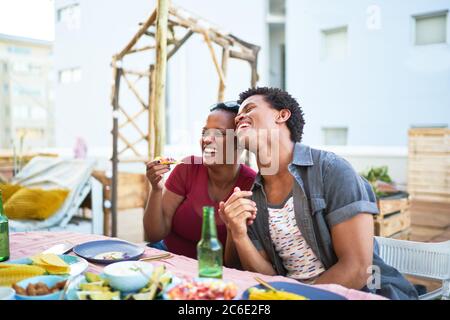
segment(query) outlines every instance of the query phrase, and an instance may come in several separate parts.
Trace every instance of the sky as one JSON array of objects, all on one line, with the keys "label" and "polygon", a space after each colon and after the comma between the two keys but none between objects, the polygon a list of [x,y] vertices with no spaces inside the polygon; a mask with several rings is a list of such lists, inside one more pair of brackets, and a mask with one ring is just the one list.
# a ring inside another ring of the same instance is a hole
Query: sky
[{"label": "sky", "polygon": [[0,33],[31,38],[53,41],[54,39],[54,0],[0,0]]}]

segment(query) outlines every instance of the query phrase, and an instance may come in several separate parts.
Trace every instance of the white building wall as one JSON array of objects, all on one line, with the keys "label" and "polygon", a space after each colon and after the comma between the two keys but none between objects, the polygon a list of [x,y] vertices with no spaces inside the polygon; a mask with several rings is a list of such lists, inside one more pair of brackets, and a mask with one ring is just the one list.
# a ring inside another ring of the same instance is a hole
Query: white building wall
[{"label": "white building wall", "polygon": [[[367,21],[372,18],[366,9],[375,2],[367,0],[287,0],[287,89],[299,100],[305,111],[306,125],[304,138],[306,143],[317,145],[322,143],[322,127],[348,127],[348,145],[383,146],[407,146],[407,132],[411,125],[442,124],[450,124],[450,21],[447,17],[447,43],[418,47],[413,44],[414,15],[450,9],[450,0],[380,0],[375,3],[381,8],[380,30],[368,30]],[[348,26],[348,57],[341,61],[325,61],[321,59],[322,41],[321,30],[344,26]]]},{"label": "white building wall", "polygon": [[[72,148],[78,136],[86,140],[90,149],[110,149],[112,142],[111,135],[112,121],[110,100],[112,77],[112,71],[110,67],[111,57],[125,46],[139,28],[138,23],[144,21],[151,13],[155,6],[155,1],[141,0],[128,1],[124,0],[109,1],[105,0],[55,0],[55,11],[73,3],[81,3],[81,21],[79,30],[69,30],[61,23],[56,23],[54,48],[56,71],[74,67],[82,67],[82,80],[78,83],[58,84],[56,91],[56,142],[59,147]],[[218,80],[207,46],[199,36],[195,36],[172,58],[168,65],[169,95],[167,102],[170,121],[169,128],[173,130],[172,143],[183,143],[187,150],[196,147],[209,106],[217,100]],[[262,0],[245,0],[215,1],[213,6],[209,0],[179,0],[174,3],[228,30],[244,40],[261,45],[265,44],[265,7]],[[226,100],[236,100],[239,93],[250,85],[250,68],[246,62],[230,62],[226,95]],[[264,67],[265,57],[262,53],[260,63],[261,84],[267,76]],[[141,69],[145,68],[151,60],[141,54],[142,60]],[[222,52],[217,51],[219,59]]]}]

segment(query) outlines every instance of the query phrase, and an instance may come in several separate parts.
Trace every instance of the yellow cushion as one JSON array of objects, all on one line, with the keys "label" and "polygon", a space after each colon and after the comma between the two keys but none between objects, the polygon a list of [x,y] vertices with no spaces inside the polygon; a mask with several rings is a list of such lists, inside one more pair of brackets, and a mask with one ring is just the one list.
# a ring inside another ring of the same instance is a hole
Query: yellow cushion
[{"label": "yellow cushion", "polygon": [[24,219],[44,220],[57,212],[64,202],[69,192],[68,190],[62,189],[47,190],[22,188],[20,190],[14,193],[4,205],[4,210],[8,218],[17,220]]},{"label": "yellow cushion", "polygon": [[7,202],[10,197],[20,189],[21,189],[21,187],[20,185],[10,184],[0,184],[0,190],[2,195],[3,203],[4,204]]}]

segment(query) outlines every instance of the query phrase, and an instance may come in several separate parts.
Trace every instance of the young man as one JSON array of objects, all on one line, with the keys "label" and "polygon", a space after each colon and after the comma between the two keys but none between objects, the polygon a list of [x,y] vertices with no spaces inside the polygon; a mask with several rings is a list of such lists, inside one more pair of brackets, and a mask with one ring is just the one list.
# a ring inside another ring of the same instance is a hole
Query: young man
[{"label": "young man", "polygon": [[[242,191],[236,187],[234,194],[225,202],[220,203],[220,212],[234,243],[241,264],[244,269],[269,275],[281,274],[306,283],[324,284],[332,283],[355,289],[369,291],[394,299],[417,299],[417,293],[414,288],[398,271],[384,263],[377,254],[376,244],[373,240],[373,215],[378,214],[376,199],[369,183],[357,174],[347,161],[330,152],[312,149],[301,143],[304,124],[303,113],[297,101],[286,92],[273,88],[254,88],[240,94],[241,107],[236,120],[236,133],[240,144],[255,154],[260,172],[251,191]],[[247,220],[252,220],[256,211],[256,218],[250,226]]]}]

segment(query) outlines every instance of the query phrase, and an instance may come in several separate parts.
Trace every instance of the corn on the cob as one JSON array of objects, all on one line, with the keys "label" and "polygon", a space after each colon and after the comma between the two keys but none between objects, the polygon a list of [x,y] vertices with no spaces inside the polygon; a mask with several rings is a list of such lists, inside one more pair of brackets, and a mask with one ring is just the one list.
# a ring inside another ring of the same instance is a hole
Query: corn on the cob
[{"label": "corn on the cob", "polygon": [[249,299],[252,300],[308,300],[306,297],[288,292],[283,291],[263,290],[252,288],[254,290],[250,290]]},{"label": "corn on the cob", "polygon": [[46,273],[45,269],[37,266],[16,264],[0,264],[0,286],[11,286],[16,283],[24,279],[45,274]]}]

